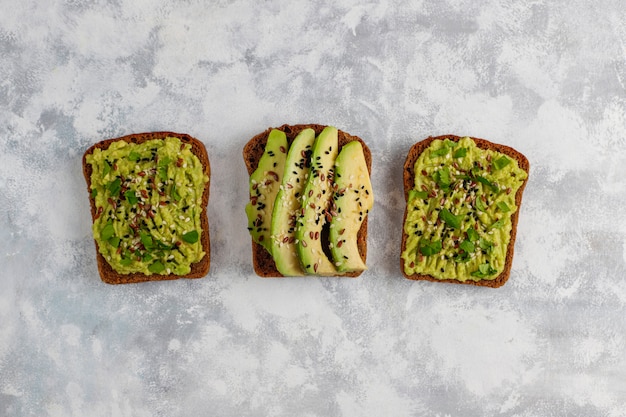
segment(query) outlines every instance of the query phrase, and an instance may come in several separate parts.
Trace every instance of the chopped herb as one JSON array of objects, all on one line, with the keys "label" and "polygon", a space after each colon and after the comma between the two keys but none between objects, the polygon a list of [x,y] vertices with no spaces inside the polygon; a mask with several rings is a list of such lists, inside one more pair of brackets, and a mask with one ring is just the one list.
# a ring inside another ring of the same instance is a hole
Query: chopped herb
[{"label": "chopped herb", "polygon": [[464,240],[458,247],[467,253],[471,253],[474,252],[475,249],[475,245],[469,240]]},{"label": "chopped herb", "polygon": [[141,242],[146,249],[149,250],[153,248],[153,241],[151,235],[146,233],[140,232],[140,238]]},{"label": "chopped herb", "polygon": [[93,189],[92,189],[91,193],[91,197],[92,199],[96,197],[98,192],[97,193],[97,189],[95,188]]},{"label": "chopped herb", "polygon": [[160,159],[159,159],[157,168],[158,168],[159,177],[162,181],[166,181],[167,179],[167,168],[171,160],[168,156],[166,156]]},{"label": "chopped herb", "polygon": [[489,263],[479,264],[478,270],[471,273],[472,276],[475,276],[480,278],[484,278],[489,276],[496,272],[496,271]]},{"label": "chopped herb", "polygon": [[439,253],[442,249],[442,245],[441,241],[430,241],[426,239],[421,239],[418,244],[420,253],[426,256],[433,255]]},{"label": "chopped herb", "polygon": [[439,218],[444,221],[447,225],[456,229],[459,229],[461,225],[461,220],[462,216],[456,216],[452,214],[449,210],[444,208],[439,213]]},{"label": "chopped herb", "polygon": [[107,160],[105,160],[104,163],[103,172],[103,176],[106,176],[110,172],[112,167],[111,166]]},{"label": "chopped herb", "polygon": [[425,199],[428,198],[428,194],[426,191],[422,191],[414,190],[413,189],[409,191],[409,202],[412,201],[417,198],[421,199]]},{"label": "chopped herb", "polygon": [[118,247],[120,242],[120,238],[116,236],[114,236],[109,239],[108,238],[108,243],[112,246],[116,248]]},{"label": "chopped herb", "polygon": [[138,203],[138,199],[136,196],[134,191],[129,190],[124,193],[124,196],[126,200],[130,205],[134,205]]},{"label": "chopped herb", "polygon": [[479,239],[479,235],[477,231],[474,228],[470,227],[467,231],[467,235],[470,242],[474,242],[478,240]]},{"label": "chopped herb", "polygon": [[453,155],[454,158],[461,158],[466,156],[467,152],[467,148],[460,148],[456,150]]},{"label": "chopped herb", "polygon": [[448,139],[445,139],[444,144],[449,148],[453,148],[457,146],[459,144],[456,142],[452,141]]},{"label": "chopped herb", "polygon": [[487,209],[487,208],[483,202],[481,198],[476,198],[476,202],[475,205],[478,210],[485,212]]},{"label": "chopped herb", "polygon": [[504,202],[499,202],[498,201],[497,206],[501,211],[506,212],[510,211],[510,209],[506,203]]},{"label": "chopped herb", "polygon": [[122,258],[121,257],[120,264],[124,266],[128,266],[132,263],[132,259],[130,257],[126,257],[126,256]]},{"label": "chopped herb", "polygon": [[503,168],[508,165],[511,161],[510,159],[505,156],[503,156],[493,161],[492,166],[495,170],[498,170]]},{"label": "chopped herb", "polygon": [[131,151],[128,157],[129,160],[133,162],[138,162],[141,157],[142,156],[138,153],[134,151]]},{"label": "chopped herb", "polygon": [[197,231],[195,230],[193,230],[184,234],[183,234],[182,238],[185,242],[190,243],[196,243],[198,240],[199,239],[199,235]]},{"label": "chopped herb", "polygon": [[101,232],[101,237],[103,240],[107,240],[114,236],[115,232],[113,224],[109,220],[104,227]]},{"label": "chopped herb", "polygon": [[165,270],[165,266],[159,261],[155,261],[148,268],[150,272],[155,273],[159,273]]},{"label": "chopped herb", "polygon": [[493,192],[497,192],[499,191],[498,187],[485,178],[481,176],[475,176],[476,181],[477,181],[485,185],[490,188]]},{"label": "chopped herb", "polygon": [[437,157],[446,155],[448,153],[449,149],[444,143],[444,145],[442,148],[430,152],[430,158],[433,159]]},{"label": "chopped herb", "polygon": [[484,253],[489,254],[492,252],[493,248],[493,243],[483,238],[480,238],[479,242],[479,246]]},{"label": "chopped herb", "polygon": [[110,183],[107,187],[108,190],[111,195],[111,196],[116,197],[118,196],[121,190],[121,182],[120,178],[116,178],[115,180]]},{"label": "chopped herb", "polygon": [[436,171],[432,176],[434,180],[441,189],[448,192],[451,182],[449,168],[445,167]]},{"label": "chopped herb", "polygon": [[492,224],[489,228],[490,229],[499,229],[504,226],[505,222],[505,218],[502,218]]},{"label": "chopped herb", "polygon": [[170,193],[173,199],[177,202],[181,200],[181,197],[176,188],[176,185],[174,184],[173,183],[171,189]]}]

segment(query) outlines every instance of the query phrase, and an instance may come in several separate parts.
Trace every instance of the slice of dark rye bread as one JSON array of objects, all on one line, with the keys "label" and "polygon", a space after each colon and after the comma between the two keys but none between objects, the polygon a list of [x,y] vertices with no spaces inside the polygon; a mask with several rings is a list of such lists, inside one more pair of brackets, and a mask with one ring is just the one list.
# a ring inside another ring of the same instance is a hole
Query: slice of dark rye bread
[{"label": "slice of dark rye bread", "polygon": [[[528,175],[517,192],[515,197],[515,201],[518,208],[512,216],[512,227],[509,244],[507,250],[504,270],[494,280],[481,280],[475,281],[471,280],[461,281],[450,279],[438,279],[430,275],[415,274],[408,276],[404,270],[404,261],[400,257],[400,267],[403,275],[407,278],[413,280],[426,280],[436,282],[443,282],[481,286],[493,287],[494,288],[502,286],[509,278],[511,269],[516,237],[516,232],[523,192],[528,180]],[[404,166],[403,175],[404,193],[405,201],[408,201],[409,191],[413,188],[415,175],[414,170],[414,166],[415,162],[422,152],[427,149],[434,140],[442,140],[447,139],[457,142],[464,137],[452,135],[441,135],[443,136],[430,137],[417,143],[410,148]],[[483,139],[470,137],[480,149],[496,151],[506,155],[517,161],[519,168],[529,173],[530,166],[528,160],[524,155],[512,148],[507,146],[493,143]],[[401,253],[405,251],[406,245],[407,235],[404,231],[404,225],[406,221],[408,207],[406,207],[402,224],[403,230],[402,236]]]},{"label": "slice of dark rye bread", "polygon": [[[121,141],[138,144],[155,139],[163,140],[167,137],[179,138],[183,143],[191,145],[191,151],[200,161],[209,180],[206,184],[203,192],[200,218],[202,231],[200,238],[205,255],[199,262],[192,264],[190,273],[182,276],[173,274],[163,275],[157,274],[147,275],[140,273],[120,274],[114,270],[100,253],[96,241],[97,264],[102,281],[111,284],[117,284],[134,283],[150,281],[170,280],[182,278],[200,278],[206,276],[210,267],[210,241],[207,208],[211,178],[209,158],[204,144],[197,139],[185,134],[170,132],[153,132],[133,134],[117,138],[109,139],[96,143],[85,152],[82,159],[83,173],[87,183],[87,190],[91,191],[91,182],[92,166],[86,162],[86,157],[97,148],[106,149],[114,142]],[[94,199],[90,198],[90,202],[92,221],[95,221],[96,209]]]},{"label": "slice of dark rye bread", "polygon": [[[285,132],[289,146],[298,134],[303,130],[309,128],[314,130],[317,137],[326,126],[317,124],[310,124],[288,125],[286,124],[279,127],[268,129],[249,140],[243,149],[243,156],[249,176],[256,170],[259,161],[265,149],[269,133],[275,129]],[[252,248],[253,266],[256,273],[262,277],[284,277],[278,271],[271,255],[265,248],[252,240]],[[361,143],[368,170],[371,177],[371,165],[372,159],[370,150],[361,138],[349,134],[339,130],[338,135],[339,151],[346,143],[357,140]],[[366,216],[362,223],[357,236],[357,244],[361,258],[365,263],[367,252],[367,230],[368,216]],[[338,276],[349,277],[358,277],[362,272],[352,272],[354,273],[338,274]]]}]

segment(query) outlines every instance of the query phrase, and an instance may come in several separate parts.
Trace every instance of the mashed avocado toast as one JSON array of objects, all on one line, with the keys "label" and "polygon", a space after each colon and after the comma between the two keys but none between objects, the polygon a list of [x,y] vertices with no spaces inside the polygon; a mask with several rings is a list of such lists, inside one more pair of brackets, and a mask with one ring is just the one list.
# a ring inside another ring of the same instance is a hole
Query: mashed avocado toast
[{"label": "mashed avocado toast", "polygon": [[404,217],[401,253],[401,268],[405,277],[411,279],[499,287],[508,280],[512,263],[517,224],[523,191],[528,178],[529,164],[524,155],[509,147],[492,143],[483,139],[449,135],[429,138],[414,145],[409,151],[404,167],[404,186],[407,203]]},{"label": "mashed avocado toast", "polygon": [[210,251],[208,221],[206,211],[209,195],[210,166],[205,147],[200,141],[188,135],[169,132],[156,132],[130,135],[97,143],[86,151],[83,158],[83,171],[88,185],[93,223],[92,228],[97,250],[98,268],[103,281],[112,284],[183,278],[198,278],[207,274],[210,264]]},{"label": "mashed avocado toast", "polygon": [[311,124],[307,125],[287,125],[268,129],[252,138],[243,148],[243,156],[250,177],[249,186],[250,199],[246,207],[249,231],[252,241],[253,266],[256,273],[263,277],[299,276],[303,275],[356,277],[366,269],[367,237],[367,216],[373,205],[374,197],[370,181],[371,152],[361,139],[329,126]]}]

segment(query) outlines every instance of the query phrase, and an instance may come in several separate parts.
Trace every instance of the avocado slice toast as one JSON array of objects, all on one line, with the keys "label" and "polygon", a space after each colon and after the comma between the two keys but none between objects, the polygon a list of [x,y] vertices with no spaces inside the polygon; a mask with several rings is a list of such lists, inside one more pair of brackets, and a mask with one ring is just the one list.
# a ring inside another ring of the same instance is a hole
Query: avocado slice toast
[{"label": "avocado slice toast", "polygon": [[[270,250],[266,249],[252,238],[252,254],[254,271],[261,277],[277,277],[303,275],[323,275],[355,277],[361,274],[366,261],[367,251],[367,215],[361,216],[361,223],[355,232],[352,246],[356,248],[362,263],[360,268],[338,270],[336,259],[333,255],[329,238],[332,222],[337,208],[334,197],[338,189],[335,183],[335,159],[345,145],[351,142],[358,142],[361,147],[368,177],[368,186],[371,169],[371,152],[362,139],[332,127],[316,124],[286,125],[268,129],[249,140],[243,150],[244,161],[249,174],[258,169],[260,158],[264,154],[270,133],[277,130],[285,133],[288,145],[285,173],[280,176],[282,181],[272,213],[271,240]],[[292,153],[293,164],[300,163],[304,169],[290,169],[289,154],[293,149],[294,143],[299,147],[296,137],[305,130],[310,130],[305,135],[315,134],[315,142],[306,149],[300,149],[300,156],[306,155],[305,162],[299,160],[297,151]],[[327,143],[329,137],[332,144],[336,140],[335,150],[322,149],[314,156],[315,143]],[[321,177],[322,171],[324,175],[323,188],[319,188]],[[295,184],[302,188],[302,192],[297,192]],[[306,206],[311,209],[308,216]],[[291,254],[289,258],[285,258],[285,254]],[[294,196],[299,203],[293,202]],[[294,246],[297,261],[294,258]],[[301,184],[306,177],[305,185]],[[340,259],[345,259],[343,253]],[[311,206],[316,206],[315,211]]]}]

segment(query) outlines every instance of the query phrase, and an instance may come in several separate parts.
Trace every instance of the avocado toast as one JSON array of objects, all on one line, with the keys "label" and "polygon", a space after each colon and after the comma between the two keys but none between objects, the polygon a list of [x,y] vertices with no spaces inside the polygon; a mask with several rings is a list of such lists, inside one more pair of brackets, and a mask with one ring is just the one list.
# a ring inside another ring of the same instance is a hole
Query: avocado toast
[{"label": "avocado toast", "polygon": [[97,251],[97,263],[101,278],[104,282],[115,284],[183,278],[199,278],[207,275],[210,265],[210,252],[209,229],[206,207],[209,199],[210,165],[206,150],[202,142],[188,135],[170,132],[155,132],[135,134],[102,141],[91,146],[83,155],[83,171],[88,187],[93,224],[92,228]]},{"label": "avocado toast", "polygon": [[371,152],[362,140],[330,126],[310,124],[306,125],[286,125],[276,128],[270,128],[252,138],[243,148],[243,156],[250,178],[250,200],[247,205],[248,229],[251,235],[254,271],[260,276],[267,277],[313,275],[357,277],[364,270],[367,250],[367,215],[373,204],[373,194],[369,177],[371,170]]},{"label": "avocado toast", "polygon": [[529,163],[524,155],[510,147],[493,143],[483,139],[445,135],[426,139],[413,145],[409,151],[404,165],[403,178],[405,197],[407,204],[404,215],[400,264],[403,275],[409,279],[499,287],[509,279],[522,194],[528,179]]}]

